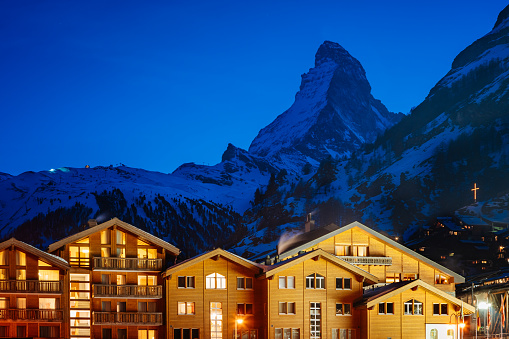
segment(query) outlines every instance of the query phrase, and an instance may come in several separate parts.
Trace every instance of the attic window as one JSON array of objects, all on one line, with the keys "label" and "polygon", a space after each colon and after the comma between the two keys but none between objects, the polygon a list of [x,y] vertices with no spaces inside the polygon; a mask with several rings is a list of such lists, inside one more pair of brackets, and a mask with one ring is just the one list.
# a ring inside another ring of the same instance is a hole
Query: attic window
[{"label": "attic window", "polygon": [[38,260],[38,266],[42,267],[40,266],[42,266],[46,267],[51,266],[51,265],[41,260]]},{"label": "attic window", "polygon": [[137,245],[148,246],[149,246],[149,243],[146,242],[140,239],[137,239]]}]

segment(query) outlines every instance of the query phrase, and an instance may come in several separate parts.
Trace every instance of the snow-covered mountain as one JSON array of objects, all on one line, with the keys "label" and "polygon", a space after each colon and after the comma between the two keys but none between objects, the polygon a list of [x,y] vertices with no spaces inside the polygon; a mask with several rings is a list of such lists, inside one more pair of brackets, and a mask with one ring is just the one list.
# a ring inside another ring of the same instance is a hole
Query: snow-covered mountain
[{"label": "snow-covered mountain", "polygon": [[247,152],[229,145],[222,162],[214,166],[182,165],[172,175],[125,167],[65,168],[35,173],[27,172],[17,176],[0,175],[0,233],[2,237],[13,236],[42,247],[73,232],[89,218],[104,220],[115,217],[134,224],[170,242],[178,245],[186,255],[192,255],[203,249],[220,245],[239,227],[241,215],[250,205],[254,192],[259,186],[267,183],[272,173],[278,172],[268,163],[255,157],[246,155]]},{"label": "snow-covered mountain", "polygon": [[0,173],[0,237],[12,236],[42,247],[75,231],[89,218],[106,219],[115,216],[177,245],[188,256],[216,246],[231,247],[238,253],[251,257],[259,257],[274,250],[281,234],[299,228],[307,213],[313,212],[318,226],[333,222],[342,225],[355,220],[391,232],[402,233],[438,214],[449,213],[471,202],[470,189],[474,182],[480,187],[479,198],[484,200],[509,194],[509,11],[507,7],[500,15],[493,30],[460,53],[454,61],[451,69],[430,92],[426,99],[407,116],[388,112],[381,102],[372,97],[365,73],[360,63],[338,44],[326,41],[316,52],[315,67],[305,74],[293,105],[259,133],[247,151],[229,144],[220,163],[214,166],[183,164],[172,175],[124,167],[66,168],[36,173],[29,172],[16,176]]},{"label": "snow-covered mountain", "polygon": [[282,233],[295,232],[303,225],[306,213],[312,212],[317,224],[322,226],[332,222],[341,225],[357,220],[377,229],[407,235],[434,216],[452,214],[457,210],[474,202],[471,190],[475,182],[479,188],[477,210],[487,220],[505,222],[507,213],[495,212],[489,206],[509,197],[509,5],[500,14],[492,31],[469,46],[456,57],[449,72],[432,88],[426,99],[399,122],[388,129],[371,144],[367,144],[353,153],[350,159],[332,162],[303,178],[297,185],[282,185],[278,191],[280,210],[286,211],[275,225],[260,227],[261,221],[270,210],[260,204],[245,212],[244,218],[250,227],[251,235],[240,242],[236,249],[237,253],[256,258],[274,251]]},{"label": "snow-covered mountain", "polygon": [[262,129],[250,145],[249,152],[259,156],[271,159],[285,168],[299,172],[307,162],[316,167],[319,162],[328,156],[335,158],[349,155],[363,144],[373,142],[378,135],[401,119],[403,114],[390,113],[382,103],[371,96],[371,88],[362,65],[337,43],[326,41],[319,48],[315,57],[315,66],[302,76],[301,86],[292,106],[266,127]]}]

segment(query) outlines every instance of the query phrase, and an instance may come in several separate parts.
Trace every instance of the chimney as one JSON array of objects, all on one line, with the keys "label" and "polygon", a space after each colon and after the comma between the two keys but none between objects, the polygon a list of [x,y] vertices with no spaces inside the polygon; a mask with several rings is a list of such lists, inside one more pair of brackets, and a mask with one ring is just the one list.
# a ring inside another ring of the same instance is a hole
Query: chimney
[{"label": "chimney", "polygon": [[315,222],[316,221],[312,220],[312,214],[308,212],[305,225],[305,232],[310,232],[308,231],[314,230],[315,226]]},{"label": "chimney", "polygon": [[87,223],[88,223],[88,227],[91,228],[98,225],[98,224],[96,219],[89,219]]},{"label": "chimney", "polygon": [[271,265],[272,261],[269,255],[268,254],[265,260],[265,265]]}]

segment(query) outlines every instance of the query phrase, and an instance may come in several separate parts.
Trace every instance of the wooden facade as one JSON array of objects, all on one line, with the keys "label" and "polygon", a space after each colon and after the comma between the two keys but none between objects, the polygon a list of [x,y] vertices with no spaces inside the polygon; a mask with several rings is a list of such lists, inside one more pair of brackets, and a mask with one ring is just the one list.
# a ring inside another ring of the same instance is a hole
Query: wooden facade
[{"label": "wooden facade", "polygon": [[314,237],[313,230],[302,236],[305,240],[298,245],[284,251],[278,256],[283,260],[296,256],[300,252],[307,252],[320,248],[327,252],[335,255],[357,266],[378,277],[382,284],[419,279],[441,290],[454,295],[456,283],[464,282],[464,278],[458,274],[440,265],[405,247],[397,242],[374,231],[357,221],[344,227],[331,227],[329,232],[324,234],[316,232],[320,236]]},{"label": "wooden facade", "polygon": [[443,338],[459,338],[461,329],[460,324],[465,322],[464,317],[474,313],[475,308],[420,280],[396,283],[393,289],[389,286],[380,288],[372,293],[366,293],[364,298],[355,305],[361,312],[361,327],[360,339],[382,339],[391,338],[395,339],[412,338],[424,338],[428,339]]},{"label": "wooden facade", "polygon": [[173,266],[179,251],[176,247],[116,218],[99,225],[95,224],[49,246],[50,254],[13,239],[0,244],[0,337],[70,338],[163,339],[233,338],[236,331],[238,339],[316,339],[435,338],[451,335],[456,338],[458,327],[452,332],[451,325],[473,312],[473,307],[453,297],[455,283],[463,281],[463,277],[415,253],[359,223],[354,223],[342,228],[335,226],[307,232],[295,246],[290,246],[272,263],[258,264],[218,248]]},{"label": "wooden facade", "polygon": [[43,338],[47,337],[62,338],[68,338],[68,313],[64,311],[69,308],[68,272],[69,266],[66,261],[12,238],[0,244],[0,337],[24,337]]},{"label": "wooden facade", "polygon": [[140,338],[149,339],[166,338],[164,313],[165,307],[165,298],[161,274],[169,261],[173,261],[180,251],[176,247],[115,218],[104,223],[87,228],[83,231],[50,245],[49,251],[69,261],[71,267],[69,272],[70,290],[70,305],[69,309],[70,329],[70,338],[89,338],[122,339]]},{"label": "wooden facade", "polygon": [[164,274],[166,285],[166,302],[167,338],[176,339],[221,338],[234,338],[235,322],[241,318],[242,323],[237,323],[237,333],[240,338],[258,338],[264,330],[264,315],[266,311],[266,300],[264,296],[264,281],[256,278],[261,272],[261,266],[220,249],[217,249],[194,258],[169,268]]},{"label": "wooden facade", "polygon": [[379,281],[376,277],[324,251],[319,249],[266,268],[266,272],[262,275],[268,292],[267,297],[268,308],[266,318],[268,332],[262,337],[272,339],[329,338],[327,333],[347,331],[351,333],[358,333],[360,324],[360,313],[353,306],[355,300],[362,297],[364,284],[372,284]]}]

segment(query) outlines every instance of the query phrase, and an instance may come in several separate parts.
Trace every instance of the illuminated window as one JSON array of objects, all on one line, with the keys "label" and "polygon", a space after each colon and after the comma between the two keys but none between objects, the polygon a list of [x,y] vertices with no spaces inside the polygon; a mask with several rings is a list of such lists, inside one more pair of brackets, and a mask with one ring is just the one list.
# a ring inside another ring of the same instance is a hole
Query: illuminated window
[{"label": "illuminated window", "polygon": [[155,286],[157,282],[157,278],[156,276],[138,275],[138,285],[141,286]]},{"label": "illuminated window", "polygon": [[101,242],[102,245],[107,245],[111,244],[111,230],[107,229],[100,232]]},{"label": "illuminated window", "polygon": [[8,273],[8,269],[0,269],[0,280],[8,280],[9,278]]},{"label": "illuminated window", "polygon": [[107,258],[111,257],[111,251],[110,247],[101,247],[101,257]]},{"label": "illuminated window", "polygon": [[335,255],[338,256],[350,256],[351,254],[351,250],[350,252],[351,246],[349,245],[337,245],[339,244],[335,245]]},{"label": "illuminated window", "polygon": [[0,309],[8,309],[9,307],[9,298],[5,297],[0,297]]},{"label": "illuminated window", "polygon": [[26,255],[25,253],[20,251],[16,251],[16,265],[21,266],[26,266]]},{"label": "illuminated window", "polygon": [[8,265],[8,251],[4,250],[6,251],[1,251],[0,254],[0,265]]},{"label": "illuminated window", "polygon": [[[70,262],[71,266],[78,267],[89,267],[90,265],[89,252],[89,245],[85,243],[78,243],[78,241],[75,245],[69,246],[70,258]],[[88,238],[86,238],[87,242],[88,244]]]},{"label": "illuminated window", "polygon": [[126,243],[126,234],[123,232],[119,230],[116,230],[116,244],[119,245],[125,245]]},{"label": "illuminated window", "polygon": [[39,309],[48,309],[53,310],[57,309],[58,300],[55,298],[39,298]]},{"label": "illuminated window", "polygon": [[38,266],[41,267],[51,267],[51,265],[41,260],[38,260]]},{"label": "illuminated window", "polygon": [[137,245],[148,246],[149,246],[149,243],[146,242],[140,239],[137,239]]},{"label": "illuminated window", "polygon": [[16,272],[16,280],[26,280],[26,270],[24,269],[17,269]]},{"label": "illuminated window", "polygon": [[446,276],[440,274],[436,274],[435,277],[435,284],[448,284],[448,280]]},{"label": "illuminated window", "polygon": [[[299,339],[301,338],[300,333],[300,329],[298,328],[276,328],[275,331],[275,339]],[[257,336],[253,337],[252,335],[250,338],[258,338]]]},{"label": "illuminated window", "polygon": [[226,289],[226,277],[218,273],[213,273],[206,276],[206,289]]},{"label": "illuminated window", "polygon": [[57,270],[39,270],[38,274],[40,282],[41,281],[58,281],[60,280],[59,271]]},{"label": "illuminated window", "polygon": [[26,309],[26,298],[24,297],[18,297],[16,300],[17,305],[17,309]]},{"label": "illuminated window", "polygon": [[417,279],[417,274],[413,273],[406,273],[402,274],[402,280],[404,281],[408,281]]},{"label": "illuminated window", "polygon": [[138,254],[138,258],[151,259],[156,259],[157,257],[157,249],[145,248],[138,248],[137,252]]},{"label": "illuminated window", "polygon": [[[142,329],[138,329],[138,339],[156,339],[157,335],[157,330]],[[195,338],[194,336],[193,338]]]},{"label": "illuminated window", "polygon": [[319,274],[314,273],[306,277],[306,288],[309,289],[325,289],[325,277]]},{"label": "illuminated window", "polygon": [[120,258],[125,258],[125,248],[118,248],[117,246],[117,257]]},{"label": "illuminated window", "polygon": [[386,283],[389,283],[400,282],[400,274],[398,273],[387,273],[386,276]]},{"label": "illuminated window", "polygon": [[178,314],[181,315],[194,315],[195,313],[195,303],[193,302],[178,302]]}]

